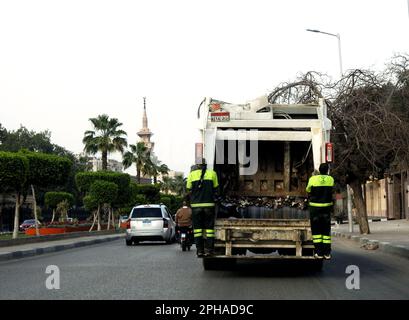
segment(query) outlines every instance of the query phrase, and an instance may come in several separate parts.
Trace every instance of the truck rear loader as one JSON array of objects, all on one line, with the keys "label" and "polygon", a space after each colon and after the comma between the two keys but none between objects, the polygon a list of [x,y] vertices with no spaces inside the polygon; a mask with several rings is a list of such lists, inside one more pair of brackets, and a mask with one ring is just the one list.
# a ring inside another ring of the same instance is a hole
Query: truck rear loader
[{"label": "truck rear loader", "polygon": [[234,264],[239,259],[294,259],[307,261],[314,268],[320,270],[323,264],[323,260],[314,258],[314,248],[309,217],[306,188],[309,178],[319,167],[322,162],[331,162],[333,157],[330,139],[331,122],[327,116],[327,107],[323,98],[312,104],[270,104],[265,96],[244,104],[233,104],[210,98],[205,98],[198,110],[198,122],[201,141],[196,144],[196,159],[205,158],[209,169],[214,169],[219,177],[220,193],[224,199],[216,206],[215,245],[215,255],[203,259],[204,270],[216,269]]}]

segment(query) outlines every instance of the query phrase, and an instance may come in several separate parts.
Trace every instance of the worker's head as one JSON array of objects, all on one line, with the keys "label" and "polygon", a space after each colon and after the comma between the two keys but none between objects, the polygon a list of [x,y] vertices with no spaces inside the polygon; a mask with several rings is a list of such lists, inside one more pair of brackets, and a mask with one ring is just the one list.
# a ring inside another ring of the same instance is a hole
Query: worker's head
[{"label": "worker's head", "polygon": [[319,170],[320,174],[324,175],[328,174],[329,168],[328,164],[326,163],[322,163],[319,168]]},{"label": "worker's head", "polygon": [[196,167],[199,169],[201,169],[207,166],[207,163],[205,158],[203,158],[197,163]]}]

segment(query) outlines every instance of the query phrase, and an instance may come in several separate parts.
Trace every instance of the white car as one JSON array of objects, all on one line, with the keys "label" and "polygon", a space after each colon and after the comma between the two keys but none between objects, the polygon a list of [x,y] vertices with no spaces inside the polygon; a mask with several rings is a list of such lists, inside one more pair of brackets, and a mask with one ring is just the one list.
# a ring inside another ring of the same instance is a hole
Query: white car
[{"label": "white car", "polygon": [[166,241],[166,243],[171,243],[175,241],[176,225],[169,211],[165,205],[151,204],[153,205],[142,205],[133,208],[126,225],[126,245],[130,246],[131,244],[143,241]]}]

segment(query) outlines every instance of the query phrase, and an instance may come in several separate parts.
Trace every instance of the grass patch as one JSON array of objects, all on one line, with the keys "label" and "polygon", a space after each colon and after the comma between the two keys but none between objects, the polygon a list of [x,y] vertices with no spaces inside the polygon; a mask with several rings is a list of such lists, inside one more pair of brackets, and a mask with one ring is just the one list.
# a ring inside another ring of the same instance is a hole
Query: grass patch
[{"label": "grass patch", "polygon": [[[0,240],[12,240],[12,234],[3,234],[1,235],[0,236]],[[23,238],[29,238],[33,236],[29,236],[24,233],[19,233],[18,238],[18,239]]]}]

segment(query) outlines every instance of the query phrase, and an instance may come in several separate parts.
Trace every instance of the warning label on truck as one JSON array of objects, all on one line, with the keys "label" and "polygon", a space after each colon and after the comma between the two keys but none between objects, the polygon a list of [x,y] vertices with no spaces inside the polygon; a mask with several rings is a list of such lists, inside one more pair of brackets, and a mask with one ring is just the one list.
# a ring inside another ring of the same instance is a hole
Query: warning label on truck
[{"label": "warning label on truck", "polygon": [[230,113],[228,112],[215,112],[211,113],[211,121],[214,122],[223,122],[230,121]]}]

